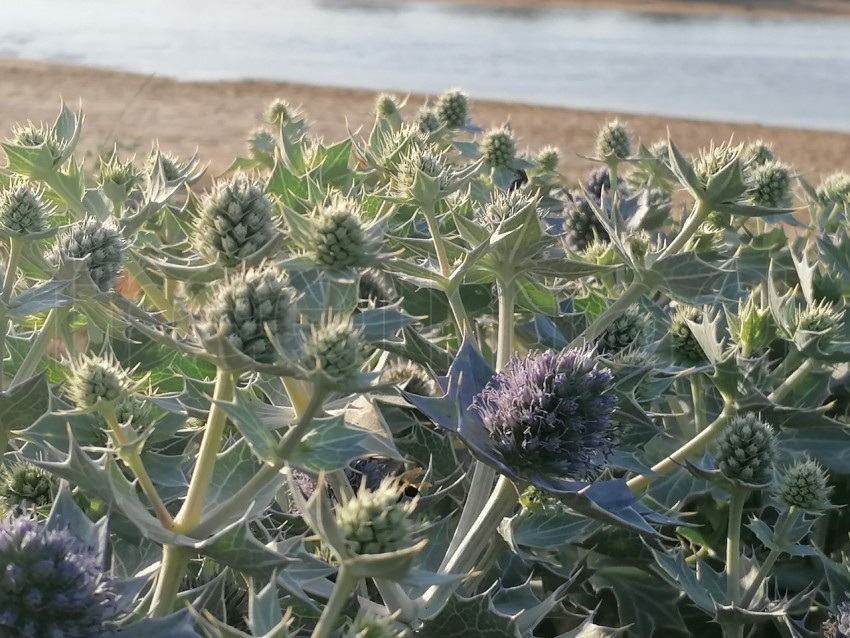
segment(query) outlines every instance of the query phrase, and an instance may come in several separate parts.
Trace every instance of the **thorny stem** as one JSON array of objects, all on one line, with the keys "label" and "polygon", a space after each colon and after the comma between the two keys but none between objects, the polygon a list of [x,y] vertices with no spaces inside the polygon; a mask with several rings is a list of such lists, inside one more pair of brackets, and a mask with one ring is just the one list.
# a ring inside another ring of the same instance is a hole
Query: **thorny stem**
[{"label": "thorny stem", "polygon": [[788,533],[800,517],[800,512],[796,508],[791,507],[778,529],[775,530],[774,538],[777,548],[772,549],[759,569],[753,581],[749,586],[741,599],[740,606],[747,609],[755,596],[761,584],[770,573],[776,561],[783,552],[781,548],[783,544],[787,541],[786,537]]},{"label": "thorny stem", "polygon": [[[731,604],[737,606],[740,596],[740,539],[743,510],[748,492],[742,489],[735,489],[731,495],[727,536],[726,561],[727,596]],[[731,638],[743,638],[744,624],[739,622],[731,622],[723,628],[728,629],[727,635]]]},{"label": "thorny stem", "polygon": [[358,579],[349,574],[344,564],[339,568],[331,597],[323,611],[311,638],[329,638],[332,634],[338,619],[344,608],[347,601],[357,586]]}]

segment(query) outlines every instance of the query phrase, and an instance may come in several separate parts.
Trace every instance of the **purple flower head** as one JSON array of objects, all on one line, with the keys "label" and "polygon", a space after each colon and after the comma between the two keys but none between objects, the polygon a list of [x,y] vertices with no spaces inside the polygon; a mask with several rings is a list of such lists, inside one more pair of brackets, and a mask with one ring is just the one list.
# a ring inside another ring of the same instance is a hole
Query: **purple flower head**
[{"label": "purple flower head", "polygon": [[539,474],[579,480],[591,479],[598,474],[611,451],[613,428],[611,416],[616,406],[616,398],[611,391],[614,379],[608,370],[598,368],[591,355],[583,351],[566,349],[559,352],[533,352],[522,358],[514,357],[503,372],[497,373],[492,380],[476,397],[472,406],[480,415],[489,432],[494,451],[520,474],[531,477]]},{"label": "purple flower head", "polygon": [[104,624],[118,613],[116,595],[110,588],[109,579],[104,575],[95,549],[88,547],[68,531],[49,530],[27,517],[7,518],[0,522],[0,609],[7,611],[0,615],[0,635],[15,638],[29,636],[58,636],[64,638],[92,638],[106,635]]},{"label": "purple flower head", "polygon": [[839,605],[836,614],[824,628],[825,632],[824,635],[829,638],[845,638],[850,637],[850,599]]}]

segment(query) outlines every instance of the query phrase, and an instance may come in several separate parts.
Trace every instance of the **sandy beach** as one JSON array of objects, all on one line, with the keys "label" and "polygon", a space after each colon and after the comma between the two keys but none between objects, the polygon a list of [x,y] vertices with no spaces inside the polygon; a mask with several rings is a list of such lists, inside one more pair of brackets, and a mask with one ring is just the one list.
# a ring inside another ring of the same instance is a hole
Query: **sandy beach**
[{"label": "sandy beach", "polygon": [[[260,123],[260,113],[268,102],[277,97],[304,108],[314,134],[332,142],[346,137],[348,129],[367,131],[372,119],[375,92],[268,82],[181,82],[155,77],[103,70],[16,60],[0,60],[0,95],[5,96],[0,116],[0,135],[5,136],[15,122],[49,120],[55,118],[61,98],[75,107],[81,100],[86,118],[80,150],[88,156],[87,165],[94,165],[94,154],[118,142],[122,153],[145,155],[157,138],[162,148],[185,156],[197,151],[203,161],[209,162],[212,175],[222,172],[234,157],[245,152],[247,135]],[[755,124],[723,124],[481,101],[472,101],[472,115],[476,123],[485,128],[510,120],[522,148],[533,152],[545,144],[557,145],[563,152],[565,173],[577,175],[590,168],[591,163],[578,156],[591,154],[596,130],[607,120],[617,116],[626,121],[636,137],[648,143],[667,135],[668,126],[673,140],[686,151],[694,152],[712,140],[764,138],[771,141],[782,158],[813,179],[837,169],[850,170],[850,134],[761,127]],[[418,111],[427,96],[413,95],[408,98],[408,112]]]}]

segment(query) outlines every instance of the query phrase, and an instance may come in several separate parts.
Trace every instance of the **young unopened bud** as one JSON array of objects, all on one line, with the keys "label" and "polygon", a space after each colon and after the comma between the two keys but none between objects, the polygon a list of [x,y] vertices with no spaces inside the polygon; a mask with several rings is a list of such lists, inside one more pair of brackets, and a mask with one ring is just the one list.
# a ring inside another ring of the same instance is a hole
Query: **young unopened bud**
[{"label": "young unopened bud", "polygon": [[762,421],[753,412],[733,418],[717,439],[715,447],[715,456],[718,468],[725,477],[733,481],[756,485],[764,485],[771,481],[775,454],[776,438],[773,428]]},{"label": "young unopened bud", "polygon": [[295,112],[289,104],[283,100],[275,99],[267,106],[265,113],[265,118],[269,123],[277,125],[285,124],[293,119]]},{"label": "young unopened bud", "polygon": [[[159,157],[160,163],[165,180],[171,182],[180,178],[185,168],[183,162],[177,157],[171,154],[160,152]],[[147,161],[146,166],[147,173],[152,173],[155,169],[156,152],[154,152]]]},{"label": "young unopened bud", "polygon": [[22,179],[13,179],[11,183],[0,190],[0,225],[8,231],[20,235],[41,232],[44,228],[48,207],[43,203],[41,190]]},{"label": "young unopened bud", "polygon": [[225,267],[235,266],[258,251],[272,240],[277,232],[274,224],[272,203],[263,191],[261,185],[243,176],[239,176],[231,180],[219,182],[212,193],[205,196],[200,205],[197,229],[197,241],[199,250],[213,258],[218,258]]},{"label": "young unopened bud", "polygon": [[535,159],[535,161],[539,168],[544,171],[553,172],[557,170],[560,160],[560,152],[558,148],[551,146],[546,146],[539,151]]},{"label": "young unopened bud", "polygon": [[349,380],[357,374],[364,361],[365,348],[360,332],[354,328],[350,319],[328,318],[320,325],[312,326],[311,333],[304,343],[303,352],[303,366],[309,373],[320,376],[331,383],[341,383]]},{"label": "young unopened bud", "polygon": [[736,319],[730,322],[730,330],[734,338],[744,352],[755,352],[768,346],[774,336],[773,322],[769,308],[762,308],[755,295],[751,295],[744,304],[740,306]]},{"label": "young unopened bud", "polygon": [[357,204],[352,200],[342,197],[334,199],[331,203],[316,210],[312,228],[313,238],[312,246],[309,253],[311,258],[317,265],[337,270],[342,270],[354,267],[375,255],[377,248],[369,239]]},{"label": "young unopened bud", "polygon": [[516,141],[510,129],[506,127],[491,130],[486,134],[481,146],[485,165],[492,168],[502,168],[507,167],[516,158]]},{"label": "young unopened bud", "polygon": [[702,151],[694,163],[693,168],[694,172],[704,187],[708,185],[712,178],[722,171],[725,167],[735,160],[739,158],[742,149],[742,145],[732,145],[729,141],[717,146],[711,145],[709,149]]},{"label": "young unopened bud", "polygon": [[828,484],[828,477],[826,472],[817,462],[807,459],[795,463],[784,470],[779,487],[779,496],[786,505],[800,508],[806,510],[818,510],[827,507],[831,490]]},{"label": "young unopened bud", "polygon": [[424,133],[431,133],[436,131],[440,128],[441,124],[439,116],[433,109],[425,108],[420,111],[418,115],[417,121],[420,131]]},{"label": "young unopened bud", "polygon": [[43,124],[36,126],[30,122],[24,126],[16,125],[12,130],[11,135],[8,141],[14,145],[29,148],[41,147],[43,144],[53,158],[54,164],[60,160],[65,150],[62,143],[52,128]]},{"label": "young unopened bud", "polygon": [[228,282],[221,284],[206,310],[203,331],[211,335],[223,332],[223,336],[238,350],[255,361],[262,363],[273,363],[277,357],[274,345],[268,336],[268,332],[280,343],[292,330],[297,316],[294,307],[294,293],[281,272],[270,269],[252,269],[234,276]]},{"label": "young unopened bud", "polygon": [[437,114],[440,120],[447,128],[454,129],[461,128],[466,125],[468,118],[469,105],[467,96],[462,92],[458,90],[453,90],[445,93],[440,97],[436,109]]},{"label": "young unopened bud", "polygon": [[649,153],[666,164],[670,165],[670,154],[669,141],[665,139],[659,139],[651,144],[648,149]]},{"label": "young unopened bud", "polygon": [[56,481],[48,472],[28,463],[21,463],[5,470],[0,480],[0,499],[7,509],[29,506],[40,508],[46,507],[52,503],[56,487]]},{"label": "young unopened bud", "polygon": [[56,252],[61,257],[87,260],[88,270],[93,281],[100,291],[107,291],[113,288],[123,267],[124,240],[117,229],[109,222],[102,223],[93,217],[89,217],[69,228],[59,237]]},{"label": "young unopened bud", "polygon": [[617,256],[612,247],[610,241],[599,239],[593,239],[581,252],[582,256],[587,260],[593,263],[605,265],[610,265],[616,262]]},{"label": "young unopened bud", "polygon": [[754,205],[772,208],[788,208],[791,204],[791,186],[792,178],[790,170],[780,162],[771,161],[754,167],[750,175],[748,195]]},{"label": "young unopened bud", "polygon": [[114,154],[109,160],[100,159],[99,178],[99,182],[101,186],[114,186],[129,191],[139,184],[141,177],[139,170],[129,161],[123,161]]},{"label": "young unopened bud", "polygon": [[136,430],[144,430],[150,427],[154,422],[153,415],[149,405],[144,401],[133,395],[130,395],[116,403],[115,412],[117,420],[120,424],[131,425]]},{"label": "young unopened bud", "polygon": [[66,379],[66,389],[68,396],[74,405],[81,409],[87,409],[95,407],[102,403],[114,403],[126,397],[131,389],[131,381],[125,370],[114,360],[90,355],[83,355],[76,360],[72,364]]},{"label": "young unopened bud", "polygon": [[376,98],[375,109],[377,115],[383,118],[387,118],[397,115],[399,111],[399,106],[395,96],[388,94],[381,94]]},{"label": "young unopened bud", "polygon": [[843,172],[837,172],[826,176],[817,188],[816,193],[822,204],[841,204],[846,203],[850,204],[850,174]]},{"label": "young unopened bud", "polygon": [[741,158],[744,163],[752,167],[761,166],[773,161],[776,159],[775,153],[772,147],[767,143],[762,140],[756,140],[748,143],[744,146],[741,154]]},{"label": "young unopened bud", "polygon": [[604,125],[600,130],[597,136],[596,143],[596,153],[599,158],[604,160],[615,159],[623,159],[628,158],[631,154],[631,142],[629,133],[624,124],[615,120]]},{"label": "young unopened bud", "polygon": [[411,517],[414,505],[410,502],[400,502],[402,491],[396,479],[389,477],[381,483],[377,490],[371,491],[361,488],[355,497],[336,509],[336,522],[351,551],[357,555],[371,555],[389,553],[409,548],[414,544]]},{"label": "young unopened bud", "polygon": [[385,369],[381,373],[381,382],[397,385],[408,393],[424,396],[435,396],[437,389],[436,384],[429,374],[420,366],[409,362],[395,364]]},{"label": "young unopened bud", "polygon": [[628,348],[639,348],[643,343],[645,335],[645,327],[646,319],[637,308],[631,308],[616,319],[603,333],[599,338],[597,344],[600,351],[604,353],[617,353]]},{"label": "young unopened bud", "polygon": [[582,194],[572,193],[565,202],[564,210],[565,222],[565,241],[570,249],[577,252],[581,252],[596,239],[609,240],[608,234],[594,212],[591,204]]},{"label": "young unopened bud", "polygon": [[796,329],[803,332],[820,333],[824,342],[830,341],[835,335],[843,316],[843,311],[836,308],[833,304],[825,302],[818,302],[820,303],[808,305],[798,311],[796,319]]},{"label": "young unopened bud", "polygon": [[521,190],[514,190],[510,191],[494,191],[489,202],[485,205],[480,219],[488,229],[494,230],[503,222],[521,213],[526,212],[529,208],[535,205],[535,198]]},{"label": "young unopened bud", "polygon": [[683,306],[678,308],[672,319],[670,329],[671,347],[674,355],[683,362],[690,365],[705,362],[706,356],[687,322],[698,322],[702,320],[703,312],[697,308],[689,306]]}]

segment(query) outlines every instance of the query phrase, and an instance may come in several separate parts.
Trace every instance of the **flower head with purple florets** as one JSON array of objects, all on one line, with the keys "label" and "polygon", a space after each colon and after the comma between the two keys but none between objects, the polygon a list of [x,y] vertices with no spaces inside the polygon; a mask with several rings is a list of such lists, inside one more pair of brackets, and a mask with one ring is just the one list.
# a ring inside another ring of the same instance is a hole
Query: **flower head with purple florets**
[{"label": "flower head with purple florets", "polygon": [[850,637],[850,599],[838,605],[837,612],[824,627],[824,635],[828,638],[845,638]]},{"label": "flower head with purple florets", "polygon": [[530,478],[539,474],[579,480],[591,479],[599,473],[611,451],[611,442],[614,428],[611,417],[617,402],[612,392],[613,379],[609,371],[598,367],[589,353],[578,350],[531,352],[523,358],[514,357],[503,372],[497,373],[492,380],[475,398],[473,407],[480,415],[489,432],[494,453],[519,473]]}]

